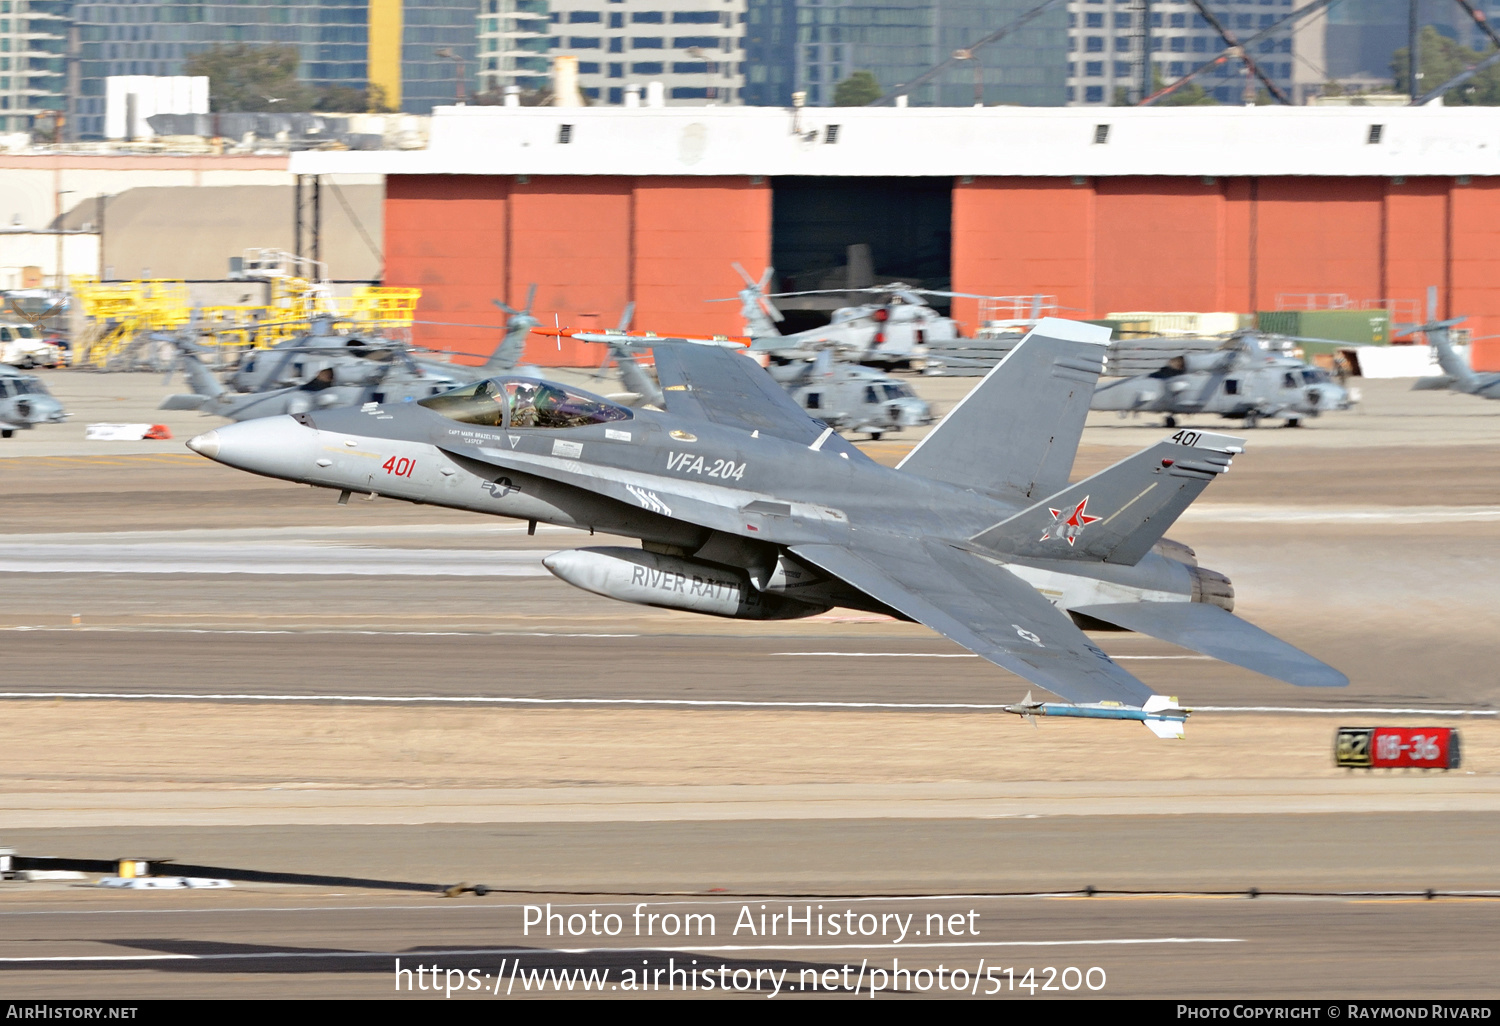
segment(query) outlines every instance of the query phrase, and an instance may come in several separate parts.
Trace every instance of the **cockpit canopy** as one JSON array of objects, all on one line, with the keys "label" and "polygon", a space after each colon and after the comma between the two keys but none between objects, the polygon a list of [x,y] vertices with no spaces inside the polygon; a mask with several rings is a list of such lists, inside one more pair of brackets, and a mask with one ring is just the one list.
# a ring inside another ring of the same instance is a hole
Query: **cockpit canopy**
[{"label": "cockpit canopy", "polygon": [[629,410],[590,394],[532,378],[494,378],[479,381],[457,389],[419,400],[418,404],[458,422],[490,427],[555,429],[577,427],[630,419],[632,415]]},{"label": "cockpit canopy", "polygon": [[39,378],[29,375],[2,375],[0,379],[0,397],[25,395],[29,394],[38,395],[50,395],[49,391]]}]

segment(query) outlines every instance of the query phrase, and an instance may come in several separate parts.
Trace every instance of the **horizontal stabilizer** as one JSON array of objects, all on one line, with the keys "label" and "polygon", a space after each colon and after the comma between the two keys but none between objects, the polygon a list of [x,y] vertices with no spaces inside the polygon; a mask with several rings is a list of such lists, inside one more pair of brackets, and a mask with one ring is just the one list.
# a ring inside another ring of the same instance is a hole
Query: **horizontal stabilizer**
[{"label": "horizontal stabilizer", "polygon": [[1448,390],[1456,383],[1456,379],[1447,375],[1418,378],[1412,386],[1412,390]]},{"label": "horizontal stabilizer", "polygon": [[1243,438],[1183,429],[1169,438],[1071,486],[969,539],[979,549],[1004,555],[1135,565],[1144,557],[1215,476],[1229,469],[1232,454],[1242,451]]},{"label": "horizontal stabilizer", "polygon": [[167,397],[160,403],[158,410],[199,410],[210,401],[208,397],[196,394],[175,394]]},{"label": "horizontal stabilizer", "polygon": [[1344,687],[1350,682],[1344,674],[1259,628],[1212,604],[1183,602],[1146,602],[1079,606],[1069,611],[1169,642],[1212,657],[1301,687]]}]

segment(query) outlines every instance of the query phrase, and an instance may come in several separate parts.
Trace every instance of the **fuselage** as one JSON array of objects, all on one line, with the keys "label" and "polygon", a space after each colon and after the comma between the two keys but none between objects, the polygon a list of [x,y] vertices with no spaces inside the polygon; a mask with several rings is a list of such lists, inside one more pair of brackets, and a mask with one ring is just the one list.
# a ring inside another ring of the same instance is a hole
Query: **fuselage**
[{"label": "fuselage", "polygon": [[1173,371],[1170,367],[1154,373],[1107,382],[1097,387],[1090,409],[1101,411],[1132,411],[1180,414],[1207,413],[1235,419],[1256,416],[1314,417],[1324,412],[1346,409],[1350,403],[1347,390],[1329,379],[1325,372],[1294,361],[1268,360],[1265,366],[1218,370]]},{"label": "fuselage", "polygon": [[[968,539],[1022,509],[993,495],[889,469],[863,456],[800,444],[771,435],[660,412],[613,407],[609,421],[565,427],[466,423],[417,403],[367,404],[363,407],[323,410],[226,426],[191,442],[198,452],[248,471],[323,487],[637,538],[654,549],[713,560],[713,552],[740,545],[783,559],[790,545],[859,541],[879,544],[879,536],[936,538],[969,549]],[[1196,566],[1152,552],[1134,566],[983,555],[1025,579],[1059,607],[1130,601],[1188,601],[1194,598]]]}]

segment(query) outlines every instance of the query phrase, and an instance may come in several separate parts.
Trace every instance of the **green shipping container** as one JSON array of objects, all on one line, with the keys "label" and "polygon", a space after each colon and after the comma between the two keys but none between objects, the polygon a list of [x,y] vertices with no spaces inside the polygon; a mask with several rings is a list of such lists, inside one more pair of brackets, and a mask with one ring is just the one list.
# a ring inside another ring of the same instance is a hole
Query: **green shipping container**
[{"label": "green shipping container", "polygon": [[1302,339],[1321,339],[1327,342],[1302,342],[1302,349],[1309,355],[1332,352],[1342,345],[1355,344],[1387,345],[1390,341],[1390,317],[1386,310],[1317,310],[1313,311],[1262,311],[1257,313],[1257,325],[1260,330]]}]

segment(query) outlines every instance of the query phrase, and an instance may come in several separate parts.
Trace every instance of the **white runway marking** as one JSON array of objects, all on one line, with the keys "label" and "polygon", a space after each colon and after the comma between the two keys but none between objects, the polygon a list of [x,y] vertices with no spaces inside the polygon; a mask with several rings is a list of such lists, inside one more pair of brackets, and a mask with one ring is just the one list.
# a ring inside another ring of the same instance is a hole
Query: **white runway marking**
[{"label": "white runway marking", "polygon": [[848,657],[852,658],[875,657],[910,658],[979,658],[975,653],[932,653],[910,652],[854,652],[832,651],[808,651],[804,652],[784,651],[769,653],[773,656],[820,657]]},{"label": "white runway marking", "polygon": [[1391,707],[1365,708],[1319,707],[1236,707],[1192,706],[1192,712],[1255,713],[1347,714],[1438,716],[1462,716],[1493,717],[1497,715],[1497,710],[1466,710]]},{"label": "white runway marking", "polygon": [[[976,654],[972,653],[874,652],[808,651],[804,652],[785,651],[770,653],[774,656],[839,657],[861,658],[874,657],[908,658],[979,658]],[[1211,660],[1211,657],[1198,655],[1110,655],[1111,660]]]},{"label": "white runway marking", "polygon": [[[512,901],[477,904],[456,904],[449,900],[439,904],[325,905],[303,906],[239,906],[172,908],[153,907],[74,909],[0,909],[0,920],[19,917],[95,916],[209,915],[258,913],[403,912],[437,911],[458,913],[483,912],[507,916],[535,902]],[[873,895],[814,895],[811,900],[836,901],[842,904],[890,904],[964,900],[1007,901],[1084,898],[1082,891],[1041,891],[1037,892],[986,892]],[[673,895],[648,895],[652,909],[671,907],[701,908],[736,907],[751,902],[808,901],[808,896],[762,895],[749,892],[735,895],[707,897]],[[1272,901],[1279,897],[1292,897],[1299,901],[1339,902],[1377,897],[1425,898],[1425,891],[1320,891],[1316,893],[1286,892],[1259,895],[1261,900]],[[634,906],[643,895],[632,895],[626,900],[550,902],[554,910]],[[1127,897],[1159,897],[1173,899],[1198,896],[1217,901],[1225,892],[1162,891],[1158,892],[1124,891]],[[1500,890],[1454,890],[1440,892],[1443,898],[1500,898]],[[578,897],[577,892],[558,892],[558,896]],[[1096,892],[1106,896],[1114,892]],[[504,892],[490,891],[491,896]]]},{"label": "white runway marking", "polygon": [[144,543],[46,544],[6,548],[0,559],[0,573],[86,573],[439,576],[551,576],[542,564],[544,550],[408,549],[306,544],[249,545],[224,543],[148,542]]},{"label": "white runway marking", "polygon": [[79,632],[214,635],[341,635],[419,637],[519,637],[600,638],[604,639],[637,638],[639,634],[617,633],[548,632],[524,631],[448,631],[384,630],[349,628],[290,628],[280,629],[153,627],[115,626],[81,626],[0,626],[0,631],[25,632],[55,632],[60,633]]},{"label": "white runway marking", "polygon": [[[913,703],[809,701],[772,701],[632,698],[536,698],[497,696],[386,696],[364,695],[280,695],[225,693],[149,693],[46,691],[0,692],[0,700],[54,699],[97,700],[273,702],[326,702],[343,703],[574,706],[626,706],[772,708],[1005,711],[1010,703]],[[1259,712],[1354,715],[1377,714],[1425,716],[1496,716],[1495,710],[1397,708],[1287,707],[1215,707],[1187,706],[1191,713],[1216,712]]]},{"label": "white runway marking", "polygon": [[396,952],[368,951],[282,951],[215,953],[209,954],[173,953],[116,955],[0,957],[0,964],[45,964],[113,962],[213,961],[240,961],[260,959],[286,959],[405,958],[512,955],[539,957],[549,954],[603,954],[676,952],[715,953],[781,951],[842,951],[977,948],[1041,948],[1062,947],[1211,944],[1243,943],[1244,939],[1216,937],[1162,937],[1156,938],[1081,939],[1075,940],[918,942],[912,943],[722,945],[698,945],[691,942],[670,946],[505,948],[411,950]]},{"label": "white runway marking", "polygon": [[1248,523],[1309,523],[1320,522],[1347,526],[1351,523],[1416,524],[1482,522],[1500,521],[1500,507],[1425,506],[1364,508],[1328,506],[1267,506],[1263,505],[1198,503],[1188,508],[1179,518],[1185,522]]}]

